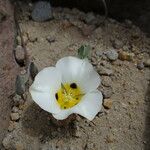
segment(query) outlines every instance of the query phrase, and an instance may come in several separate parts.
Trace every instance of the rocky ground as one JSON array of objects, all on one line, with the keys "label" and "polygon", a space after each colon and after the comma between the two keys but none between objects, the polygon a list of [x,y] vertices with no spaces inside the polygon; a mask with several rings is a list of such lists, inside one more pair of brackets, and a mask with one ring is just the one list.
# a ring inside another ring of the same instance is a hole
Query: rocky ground
[{"label": "rocky ground", "polygon": [[[15,78],[18,72],[18,68],[13,58],[12,51],[14,43],[14,32],[13,15],[13,10],[8,0],[2,1],[4,0],[0,0],[0,114],[0,144],[7,130],[9,123],[10,115],[9,115],[11,111],[12,101],[10,98],[11,96],[14,92],[14,86]],[[1,148],[1,143],[0,145],[0,150]]]},{"label": "rocky ground", "polygon": [[[25,102],[17,94],[13,98],[14,105],[11,112],[10,117],[11,120],[8,128],[8,132],[2,142],[4,149],[31,150],[102,150],[146,150],[150,149],[149,113],[150,105],[149,97],[150,65],[150,39],[145,36],[131,21],[127,20],[123,23],[120,23],[112,19],[108,19],[104,22],[104,17],[91,13],[86,14],[76,9],[60,8],[53,8],[53,19],[46,22],[34,22],[31,18],[30,8],[32,8],[31,2],[28,6],[24,6],[23,10],[19,17],[19,24],[22,30],[23,36],[27,49],[30,60],[34,61],[39,70],[47,66],[54,66],[57,60],[65,56],[77,56],[77,50],[81,45],[86,44],[90,45],[92,48],[90,61],[101,76],[102,80],[102,84],[99,88],[102,92],[104,96],[103,108],[93,121],[90,121],[77,115],[76,120],[72,122],[64,127],[59,127],[53,124],[50,114],[44,111],[33,102],[28,92],[26,92],[27,97]],[[20,36],[17,37],[18,46],[20,47]]]}]

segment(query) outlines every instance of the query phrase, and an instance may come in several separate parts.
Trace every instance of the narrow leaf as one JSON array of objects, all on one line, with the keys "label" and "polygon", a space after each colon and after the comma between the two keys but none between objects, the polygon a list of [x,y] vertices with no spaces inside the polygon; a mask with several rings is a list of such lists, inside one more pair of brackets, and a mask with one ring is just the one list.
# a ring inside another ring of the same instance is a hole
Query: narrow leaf
[{"label": "narrow leaf", "polygon": [[38,72],[38,69],[34,63],[35,62],[31,62],[30,67],[30,75],[32,79],[33,81]]}]

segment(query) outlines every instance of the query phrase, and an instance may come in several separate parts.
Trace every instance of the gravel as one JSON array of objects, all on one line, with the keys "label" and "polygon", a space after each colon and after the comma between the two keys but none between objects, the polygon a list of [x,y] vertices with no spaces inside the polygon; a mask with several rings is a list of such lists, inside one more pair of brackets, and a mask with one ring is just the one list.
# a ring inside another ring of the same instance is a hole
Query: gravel
[{"label": "gravel", "polygon": [[113,71],[110,69],[106,68],[102,66],[99,66],[98,69],[98,71],[100,75],[104,75],[108,76],[113,75]]},{"label": "gravel", "polygon": [[104,100],[103,104],[104,108],[109,109],[112,107],[112,103],[113,104],[111,99],[104,99]]},{"label": "gravel", "polygon": [[113,92],[113,91],[112,87],[103,87],[100,89],[102,93],[104,98],[110,98],[112,96]]},{"label": "gravel", "polygon": [[[31,102],[31,97],[27,92],[27,100],[23,106],[20,113],[21,118],[17,121],[12,121],[20,124],[12,132],[8,132],[7,137],[10,133],[14,137],[9,141],[12,142],[10,149],[15,149],[22,147],[19,142],[23,144],[25,150],[33,149],[59,149],[63,150],[68,149],[73,150],[78,149],[97,150],[101,149],[103,150],[114,149],[118,150],[121,146],[122,149],[144,149],[145,144],[143,144],[143,140],[149,145],[148,132],[149,126],[145,127],[146,115],[148,113],[147,104],[145,101],[145,95],[148,84],[149,74],[149,68],[145,67],[142,71],[138,70],[135,64],[138,60],[137,55],[135,55],[135,62],[131,62],[118,60],[112,62],[104,55],[106,58],[104,62],[101,58],[95,57],[94,63],[96,71],[102,66],[104,70],[107,69],[114,73],[112,76],[107,75],[103,75],[105,81],[103,83],[99,89],[103,93],[104,99],[110,99],[113,103],[113,107],[109,110],[102,108],[103,115],[98,114],[91,122],[82,117],[66,126],[57,128],[52,122],[50,118],[50,114],[40,108],[34,103]],[[149,46],[145,41],[146,37],[142,36],[138,41],[134,41],[131,37],[131,32],[137,32],[133,28],[130,29],[124,28],[124,24],[116,22],[112,24],[108,21],[108,25],[110,30],[109,34],[104,33],[108,29],[104,26],[101,26],[102,30],[95,29],[88,37],[83,36],[81,30],[80,31],[76,25],[71,26],[67,25],[65,29],[62,23],[64,17],[58,17],[61,19],[53,20],[41,24],[34,22],[31,20],[26,21],[22,20],[20,24],[22,29],[34,35],[36,33],[38,41],[31,44],[27,44],[31,58],[32,58],[40,69],[44,68],[46,66],[54,66],[57,60],[65,56],[77,56],[77,49],[81,44],[85,43],[90,45],[94,48],[93,51],[98,50],[104,51],[110,47],[112,47],[112,43],[105,43],[104,38],[109,39],[110,35],[114,37],[114,39],[119,39],[128,45],[135,44],[140,54],[141,44],[144,48]],[[46,37],[53,36],[58,40],[50,45],[46,40]],[[76,121],[77,123],[79,133],[75,133],[76,131],[73,126]],[[137,102],[140,105],[130,105],[129,101]],[[68,47],[76,42],[76,47],[73,47],[71,51]],[[146,60],[149,56],[145,55],[139,60]],[[55,14],[64,16],[64,11]],[[71,17],[72,10],[66,11]],[[83,24],[82,20],[76,20],[76,22]],[[134,126],[134,129],[128,129],[128,126]],[[144,131],[147,135],[144,140],[143,135]],[[16,146],[16,139],[17,141],[19,146]],[[79,137],[72,137],[76,134]],[[127,109],[122,106],[122,102],[124,105]],[[138,29],[137,31],[141,35]],[[56,11],[54,7],[54,11]]]},{"label": "gravel", "polygon": [[118,52],[117,54],[116,50],[112,49],[110,50],[105,52],[106,55],[109,60],[114,61],[118,59]]},{"label": "gravel", "polygon": [[102,85],[106,87],[110,87],[112,84],[112,79],[108,76],[104,76],[100,77],[102,78]]},{"label": "gravel", "polygon": [[124,52],[126,51],[121,51],[119,54],[119,59],[124,61],[125,60],[129,61],[133,61],[133,59],[135,55],[134,53]]},{"label": "gravel", "polygon": [[123,42],[117,39],[116,38],[113,44],[114,48],[118,49],[121,48],[122,48],[123,44]]},{"label": "gravel", "polygon": [[12,112],[15,113],[17,113],[19,110],[19,108],[15,106],[12,108]]},{"label": "gravel", "polygon": [[32,12],[32,18],[34,21],[41,22],[46,21],[52,19],[53,15],[52,17],[52,11],[50,3],[46,1],[40,1],[36,3]]},{"label": "gravel", "polygon": [[25,56],[24,52],[25,54],[23,47],[19,45],[15,48],[15,55],[18,60],[24,60],[24,54]]},{"label": "gravel", "polygon": [[5,149],[10,149],[11,147],[11,143],[12,137],[9,135],[8,135],[3,139],[2,143]]},{"label": "gravel", "polygon": [[89,13],[87,13],[85,20],[86,23],[88,24],[92,24],[95,19],[96,19],[94,14],[91,12]]},{"label": "gravel", "polygon": [[11,113],[10,117],[11,115],[11,120],[14,121],[20,120],[19,119],[20,117],[18,113]]},{"label": "gravel", "polygon": [[144,61],[144,66],[146,67],[150,67],[150,59],[148,59]]},{"label": "gravel", "polygon": [[144,69],[144,63],[142,61],[137,63],[137,68],[140,70]]}]

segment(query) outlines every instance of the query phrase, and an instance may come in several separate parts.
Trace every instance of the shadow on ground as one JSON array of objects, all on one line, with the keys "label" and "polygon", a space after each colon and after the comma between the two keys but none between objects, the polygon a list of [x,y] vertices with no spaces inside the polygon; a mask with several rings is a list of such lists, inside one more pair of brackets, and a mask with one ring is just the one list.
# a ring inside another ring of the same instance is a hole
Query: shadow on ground
[{"label": "shadow on ground", "polygon": [[23,131],[30,136],[32,136],[40,138],[41,142],[43,142],[46,140],[54,138],[62,138],[60,137],[67,138],[71,138],[73,134],[74,136],[75,130],[76,130],[74,125],[74,121],[69,124],[68,124],[64,126],[56,126],[56,125],[52,119],[52,116],[47,112],[43,110],[38,106],[34,103],[27,108],[27,109],[22,118],[21,122],[23,127]]},{"label": "shadow on ground", "polygon": [[148,89],[146,95],[145,100],[147,107],[147,114],[145,124],[144,140],[145,142],[145,150],[149,150],[150,148],[150,84],[149,82]]}]

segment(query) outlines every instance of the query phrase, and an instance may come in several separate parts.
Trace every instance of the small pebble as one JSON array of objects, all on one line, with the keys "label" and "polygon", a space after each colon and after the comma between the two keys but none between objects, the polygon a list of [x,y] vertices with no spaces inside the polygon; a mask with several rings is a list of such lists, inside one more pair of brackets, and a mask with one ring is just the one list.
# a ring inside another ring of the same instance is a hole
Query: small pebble
[{"label": "small pebble", "polygon": [[81,117],[78,115],[76,115],[76,121],[80,122],[81,121]]},{"label": "small pebble", "polygon": [[135,55],[133,54],[135,53],[124,52],[126,51],[121,51],[119,54],[119,59],[125,61],[123,60],[132,61]]},{"label": "small pebble", "polygon": [[88,24],[93,24],[93,20],[94,22],[96,18],[92,12],[86,14],[85,22]]},{"label": "small pebble", "polygon": [[11,120],[14,121],[20,120],[19,119],[20,117],[18,113],[11,113],[10,117],[11,115]]},{"label": "small pebble", "polygon": [[53,138],[58,136],[59,133],[57,131],[53,131],[52,133],[51,131],[51,134]]},{"label": "small pebble", "polygon": [[81,28],[81,30],[83,35],[86,36],[90,36],[91,35],[95,28],[94,26],[90,25],[89,26],[85,25]]},{"label": "small pebble", "polygon": [[144,63],[142,62],[138,62],[137,64],[137,68],[140,70],[144,69]]},{"label": "small pebble", "polygon": [[76,129],[74,136],[78,138],[82,136],[82,134],[80,130],[79,131],[79,126],[77,126]]},{"label": "small pebble", "polygon": [[12,112],[17,113],[19,111],[18,107],[14,106],[12,109]]},{"label": "small pebble", "polygon": [[11,132],[12,131],[17,127],[18,123],[16,122],[11,122],[8,128],[8,131]]},{"label": "small pebble", "polygon": [[103,55],[103,52],[99,50],[97,50],[96,53],[96,55],[100,57],[101,56]]},{"label": "small pebble", "polygon": [[28,38],[28,34],[26,33],[24,33],[22,37],[23,39],[24,44],[28,44],[27,43],[29,39]]},{"label": "small pebble", "polygon": [[64,30],[69,28],[74,25],[69,21],[67,20],[63,20],[62,23],[62,29],[64,29]]},{"label": "small pebble", "polygon": [[115,140],[113,135],[108,135],[106,138],[106,142],[109,143],[113,143]]},{"label": "small pebble", "polygon": [[122,41],[121,41],[117,39],[116,38],[113,45],[115,49],[116,48],[117,49],[122,48],[123,44]]},{"label": "small pebble", "polygon": [[52,17],[52,11],[50,3],[47,1],[40,1],[36,2],[36,3],[33,10],[31,15],[33,20],[39,22],[47,21],[48,20],[52,19],[53,15]]},{"label": "small pebble", "polygon": [[102,87],[101,90],[102,93],[104,98],[110,98],[112,96],[113,92],[112,87]]},{"label": "small pebble", "polygon": [[37,37],[31,34],[28,34],[28,38],[30,42],[34,42],[37,41]]},{"label": "small pebble", "polygon": [[15,49],[15,55],[18,60],[23,60],[25,56],[24,57],[25,53],[24,50],[22,46],[18,45]]},{"label": "small pebble", "polygon": [[46,40],[50,43],[52,43],[56,41],[54,37],[48,36],[47,38],[46,36]]},{"label": "small pebble", "polygon": [[[112,68],[112,66],[108,61],[102,60],[104,61],[100,61],[99,65],[100,65],[104,67],[110,69],[108,68]],[[104,54],[103,56],[105,56]],[[99,66],[98,65],[98,67],[99,67]]]},{"label": "small pebble", "polygon": [[5,149],[11,149],[11,144],[12,136],[11,135],[7,135],[3,140],[2,143]]},{"label": "small pebble", "polygon": [[17,36],[16,39],[18,45],[21,45],[21,37],[19,36]]},{"label": "small pebble", "polygon": [[125,51],[129,51],[131,48],[131,46],[129,45],[125,45],[121,48]]},{"label": "small pebble", "polygon": [[18,150],[24,150],[23,142],[22,144],[21,141],[17,141],[15,144],[15,149]]},{"label": "small pebble", "polygon": [[108,87],[110,87],[112,85],[112,81],[110,77],[108,76],[102,76],[102,85]]},{"label": "small pebble", "polygon": [[103,104],[104,108],[109,109],[112,107],[112,100],[110,99],[104,99],[104,100]]},{"label": "small pebble", "polygon": [[24,75],[28,72],[24,69],[26,68],[22,68],[20,71],[21,76],[22,75]]},{"label": "small pebble", "polygon": [[108,59],[112,61],[114,61],[118,59],[118,52],[117,54],[116,50],[112,49],[106,52],[105,53]]},{"label": "small pebble", "polygon": [[19,105],[24,103],[23,99],[18,95],[16,94],[13,98],[14,104],[15,106],[19,106]]},{"label": "small pebble", "polygon": [[146,67],[150,67],[150,59],[148,59],[144,61],[144,66]]},{"label": "small pebble", "polygon": [[92,142],[88,142],[87,145],[87,150],[96,150],[97,149],[96,145]]},{"label": "small pebble", "polygon": [[110,69],[108,69],[102,66],[99,66],[98,69],[98,71],[100,75],[104,75],[109,76],[113,74],[113,71]]}]

